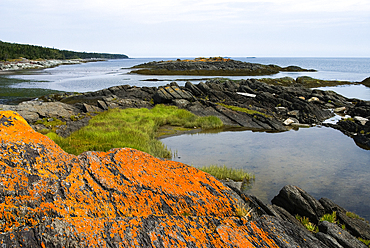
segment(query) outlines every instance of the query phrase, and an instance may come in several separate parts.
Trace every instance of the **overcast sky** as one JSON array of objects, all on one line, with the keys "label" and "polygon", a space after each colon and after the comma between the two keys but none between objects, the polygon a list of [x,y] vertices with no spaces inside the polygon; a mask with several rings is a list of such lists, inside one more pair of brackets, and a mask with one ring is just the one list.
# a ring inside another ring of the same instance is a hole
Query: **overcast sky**
[{"label": "overcast sky", "polygon": [[0,41],[37,45],[77,51],[120,53],[133,57],[178,57],[223,56],[240,57],[249,56],[268,57],[272,56],[285,57],[305,56],[310,57],[370,57],[370,0],[155,0],[0,0]]}]

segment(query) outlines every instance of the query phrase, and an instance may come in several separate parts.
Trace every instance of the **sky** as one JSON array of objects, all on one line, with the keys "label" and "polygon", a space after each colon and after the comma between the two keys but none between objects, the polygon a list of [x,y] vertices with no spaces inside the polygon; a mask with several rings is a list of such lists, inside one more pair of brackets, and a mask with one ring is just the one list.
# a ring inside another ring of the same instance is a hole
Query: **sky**
[{"label": "sky", "polygon": [[127,55],[132,58],[147,57],[207,57],[211,56],[244,57],[370,57],[370,0],[155,0],[0,0],[0,40],[7,42],[37,45],[76,51],[118,53]]}]

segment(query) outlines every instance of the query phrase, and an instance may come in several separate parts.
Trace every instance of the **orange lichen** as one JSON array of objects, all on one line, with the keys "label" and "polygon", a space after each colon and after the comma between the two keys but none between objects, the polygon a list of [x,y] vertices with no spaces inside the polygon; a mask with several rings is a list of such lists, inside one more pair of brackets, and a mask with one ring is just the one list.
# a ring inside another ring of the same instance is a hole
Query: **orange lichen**
[{"label": "orange lichen", "polygon": [[[162,160],[136,150],[125,148],[112,150],[108,152],[87,152],[77,156],[67,154],[48,138],[34,131],[20,115],[10,111],[0,112],[0,195],[3,200],[0,204],[0,232],[11,232],[23,227],[28,229],[48,223],[41,237],[49,234],[50,241],[61,242],[67,238],[77,238],[81,244],[91,247],[108,247],[107,239],[122,247],[136,247],[143,246],[140,242],[141,228],[149,218],[157,223],[150,232],[150,241],[153,246],[185,247],[187,242],[202,248],[206,242],[215,247],[223,247],[226,242],[234,242],[238,239],[254,244],[268,244],[275,247],[273,242],[266,236],[264,232],[253,226],[254,239],[248,236],[249,231],[243,226],[236,224],[234,216],[238,203],[228,188],[208,174],[178,162]],[[62,230],[53,224],[56,220],[66,226]],[[44,241],[40,246],[49,246]],[[215,231],[221,223],[223,227]],[[245,224],[248,222],[238,219]]]}]

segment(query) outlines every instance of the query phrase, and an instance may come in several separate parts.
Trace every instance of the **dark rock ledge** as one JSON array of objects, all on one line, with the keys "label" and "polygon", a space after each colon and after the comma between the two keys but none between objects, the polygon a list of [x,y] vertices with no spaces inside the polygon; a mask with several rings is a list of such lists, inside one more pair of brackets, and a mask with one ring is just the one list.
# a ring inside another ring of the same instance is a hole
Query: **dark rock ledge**
[{"label": "dark rock ledge", "polygon": [[50,128],[45,121],[54,118],[61,120],[64,124],[56,127],[58,134],[65,137],[87,124],[90,117],[99,112],[112,108],[151,108],[156,104],[170,104],[186,109],[199,116],[207,116],[211,115],[218,116],[227,126],[239,126],[254,130],[276,132],[285,131],[291,128],[308,127],[316,125],[322,125],[323,121],[331,117],[336,113],[350,115],[351,118],[341,121],[336,124],[323,124],[340,130],[354,139],[359,146],[369,150],[370,128],[370,102],[346,98],[334,92],[308,89],[296,83],[288,87],[268,84],[255,79],[235,81],[220,79],[212,79],[195,85],[189,82],[183,86],[179,86],[174,82],[167,86],[155,87],[116,86],[94,92],[78,94],[66,94],[46,96],[34,101],[23,102],[18,105],[0,105],[0,109],[17,111],[37,130]]}]

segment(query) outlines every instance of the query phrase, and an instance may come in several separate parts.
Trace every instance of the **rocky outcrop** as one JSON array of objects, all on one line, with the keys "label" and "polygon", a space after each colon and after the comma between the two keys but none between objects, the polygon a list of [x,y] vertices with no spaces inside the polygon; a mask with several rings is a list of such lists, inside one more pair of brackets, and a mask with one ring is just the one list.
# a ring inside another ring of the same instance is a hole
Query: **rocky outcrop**
[{"label": "rocky outcrop", "polygon": [[348,99],[331,91],[312,90],[295,83],[288,87],[268,84],[255,79],[235,81],[216,79],[212,79],[196,85],[188,82],[183,87],[174,82],[166,86],[154,87],[116,86],[94,92],[71,94],[73,93],[54,94],[42,97],[36,101],[24,102],[18,105],[0,105],[0,109],[17,111],[37,130],[51,129],[49,123],[45,123],[45,119],[56,118],[64,124],[54,128],[59,135],[66,137],[72,132],[87,124],[89,119],[97,113],[113,108],[151,108],[156,104],[170,104],[186,109],[199,116],[206,116],[213,115],[219,117],[225,125],[234,126],[240,126],[254,130],[269,131],[285,131],[290,128],[309,127],[313,125],[319,125],[337,112],[353,116],[352,123],[341,121],[336,124],[324,124],[338,129],[350,136],[363,148],[369,149],[370,132],[368,128],[370,111],[369,102],[356,99]]},{"label": "rocky outcrop", "polygon": [[[327,198],[315,199],[306,192],[298,187],[290,185],[287,185],[280,191],[278,195],[273,198],[272,202],[275,209],[277,205],[290,213],[291,217],[296,215],[308,217],[310,221],[318,225],[319,232],[314,235],[329,247],[360,247],[364,248],[366,247],[358,238],[365,240],[370,240],[370,227],[369,223],[352,213],[350,213]],[[330,223],[327,221],[320,221],[324,214],[331,214],[336,211],[337,223]],[[287,219],[286,214],[284,215],[279,214],[283,219]]]},{"label": "rocky outcrop", "polygon": [[366,86],[369,87],[370,87],[370,77],[369,77],[365,79],[364,79],[361,83]]},{"label": "rocky outcrop", "polygon": [[354,104],[349,106],[342,111],[352,117],[345,118],[341,120],[335,124],[331,124],[329,123],[324,125],[332,127],[341,131],[345,134],[353,138],[357,145],[365,149],[370,150],[370,101],[365,101],[354,99],[353,102]]},{"label": "rocky outcrop", "polygon": [[241,76],[262,75],[268,75],[275,74],[281,71],[316,71],[311,69],[309,70],[294,66],[282,67],[275,65],[264,65],[255,63],[243,62],[230,59],[226,59],[219,57],[214,58],[200,58],[193,60],[186,60],[156,61],[141,64],[133,67],[134,70],[131,73],[150,75],[196,75],[219,76],[226,76],[237,75]]},{"label": "rocky outcrop", "polygon": [[[182,163],[158,159],[139,151],[126,148],[114,149],[108,152],[86,152],[78,156],[67,154],[48,138],[34,131],[21,116],[11,111],[0,111],[0,231],[0,239],[3,246],[10,247],[203,247],[326,247],[322,242],[309,232],[277,216],[273,216],[273,211],[256,198],[246,196],[226,186],[208,174]],[[257,204],[264,207],[262,212],[256,208]],[[248,208],[254,212],[252,217]]]}]

